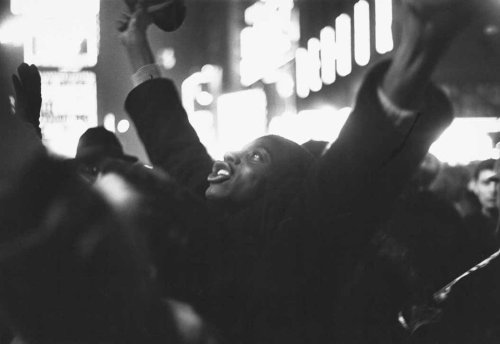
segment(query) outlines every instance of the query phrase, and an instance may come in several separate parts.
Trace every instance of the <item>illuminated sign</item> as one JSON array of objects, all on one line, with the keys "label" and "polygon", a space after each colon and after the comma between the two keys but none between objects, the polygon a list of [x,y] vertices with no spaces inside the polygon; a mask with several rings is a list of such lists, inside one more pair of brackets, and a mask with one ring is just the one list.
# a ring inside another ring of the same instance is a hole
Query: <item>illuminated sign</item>
[{"label": "illuminated sign", "polygon": [[267,103],[266,96],[263,90],[259,89],[253,89],[221,95],[218,100],[217,108],[218,118],[217,124],[220,148],[223,151],[231,151],[239,149],[244,145],[253,140],[265,134],[267,127]]},{"label": "illuminated sign", "polygon": [[265,1],[258,1],[254,4],[245,10],[245,20],[248,26],[242,30],[240,35],[241,55],[240,67],[241,81],[243,85],[248,86],[259,80],[264,78],[273,73],[281,67],[294,59],[295,49],[295,45],[299,38],[299,29],[297,13],[293,11],[294,7],[293,0],[269,0]]},{"label": "illuminated sign", "polygon": [[[352,63],[353,57],[358,66],[364,66],[369,63],[371,55],[371,34],[372,26],[370,20],[370,3],[366,0],[359,0],[354,5],[353,9],[354,15],[353,20],[349,14],[342,13],[334,19],[335,27],[327,26],[320,31],[319,46],[317,38],[309,38],[307,48],[298,48],[295,53],[296,71],[296,85],[297,95],[302,98],[307,97],[311,91],[316,92],[321,89],[322,84],[330,85],[336,81],[336,75],[344,77],[352,73]],[[375,15],[375,49],[380,54],[385,54],[393,49],[392,24],[392,0],[372,0],[376,3],[374,7]],[[321,81],[318,82],[318,52],[321,75]]]},{"label": "illuminated sign", "polygon": [[78,72],[74,73],[56,72],[41,72],[42,90],[42,97],[43,101],[40,121],[44,142],[53,152],[65,156],[75,156],[77,142],[79,137],[86,129],[97,125],[97,100],[96,77],[95,73],[91,72]]},{"label": "illuminated sign", "polygon": [[69,70],[81,70],[82,68],[95,66],[97,62],[99,38],[99,23],[98,19],[99,9],[99,0],[48,0],[44,1],[32,0],[11,0],[11,10],[22,22],[22,39],[24,47],[24,58],[26,62],[35,64],[41,67],[54,67]]}]

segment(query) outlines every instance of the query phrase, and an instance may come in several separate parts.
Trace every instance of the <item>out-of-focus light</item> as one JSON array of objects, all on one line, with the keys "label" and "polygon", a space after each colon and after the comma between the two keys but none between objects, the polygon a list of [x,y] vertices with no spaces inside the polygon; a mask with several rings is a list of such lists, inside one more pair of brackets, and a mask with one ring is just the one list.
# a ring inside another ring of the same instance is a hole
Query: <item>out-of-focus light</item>
[{"label": "out-of-focus light", "polygon": [[308,40],[308,45],[309,63],[310,69],[308,74],[309,82],[308,81],[310,90],[314,92],[318,92],[322,87],[321,72],[320,49],[320,41],[316,38],[312,38]]},{"label": "out-of-focus light", "polygon": [[217,104],[218,122],[217,120],[220,148],[224,151],[229,151],[236,150],[256,138],[265,134],[267,125],[267,100],[264,91],[260,89],[253,89],[221,95],[218,99]]},{"label": "out-of-focus light", "polygon": [[88,71],[76,73],[72,73],[48,71],[40,71],[43,100],[41,111],[40,122],[44,143],[54,154],[70,157],[75,155],[78,139],[85,130],[98,124],[97,105],[97,96],[96,77],[95,73]]},{"label": "out-of-focus light", "polygon": [[473,161],[483,160],[496,157],[498,153],[494,150],[492,139],[488,136],[488,132],[493,131],[500,131],[500,123],[498,119],[494,118],[456,118],[452,123],[436,141],[432,145],[429,151],[441,161],[452,165],[463,164],[467,164]]},{"label": "out-of-focus light", "polygon": [[215,66],[210,64],[205,64],[201,69],[202,74],[207,78],[211,79],[217,76],[215,74],[219,72],[219,68]]},{"label": "out-of-focus light", "polygon": [[165,48],[161,50],[160,51],[157,59],[162,66],[166,69],[168,70],[173,68],[176,64],[175,50],[172,48]]},{"label": "out-of-focus light", "polygon": [[393,49],[392,22],[393,19],[392,14],[392,0],[375,0],[375,43],[376,51],[381,54],[387,53]]},{"label": "out-of-focus light", "polygon": [[297,95],[302,98],[306,98],[309,94],[310,90],[308,81],[309,61],[309,55],[306,49],[302,48],[298,48],[295,53],[296,73],[296,83]]},{"label": "out-of-focus light", "polygon": [[114,114],[113,113],[109,113],[104,116],[103,123],[104,128],[108,130],[108,131],[115,132],[116,126],[116,118]]},{"label": "out-of-focus light", "polygon": [[62,13],[70,14],[71,13],[78,13],[78,15],[85,15],[87,14],[94,15],[99,13],[100,5],[100,0],[42,0],[44,1],[36,0],[11,0],[10,8],[12,13],[16,15],[33,15],[45,17],[52,17],[60,15]]},{"label": "out-of-focus light", "polygon": [[370,58],[370,24],[369,3],[365,0],[359,0],[354,6],[354,54],[356,63],[361,66],[365,66],[369,62]]},{"label": "out-of-focus light", "polygon": [[196,111],[188,116],[190,124],[192,125],[196,132],[202,143],[207,149],[210,155],[212,155],[215,148],[216,140],[216,129],[214,124],[215,122],[214,114],[210,111],[206,110],[200,110]]},{"label": "out-of-focus light", "polygon": [[336,18],[335,23],[336,35],[337,61],[337,71],[340,76],[346,76],[351,73],[352,68],[351,25],[351,19],[349,15],[345,14],[341,14]]},{"label": "out-of-focus light", "polygon": [[20,18],[11,18],[6,20],[1,24],[0,29],[0,44],[9,44],[17,46],[21,46],[26,39],[27,33],[30,27],[23,25],[28,23]]},{"label": "out-of-focus light", "polygon": [[276,90],[280,97],[285,98],[291,97],[294,93],[294,82],[292,77],[287,73],[282,72],[284,73],[280,73],[278,79],[276,83]]},{"label": "out-of-focus light", "polygon": [[335,30],[331,27],[327,26],[320,31],[320,38],[321,60],[321,77],[323,82],[327,85],[334,83],[336,79],[336,68],[335,45]]},{"label": "out-of-focus light", "polygon": [[297,114],[285,114],[281,116],[274,117],[269,125],[269,133],[279,135],[287,138],[299,144],[305,143],[310,140],[314,140],[332,142],[336,140],[351,111],[350,107],[337,110],[330,106],[326,106],[320,109],[302,111]]},{"label": "out-of-focus light", "polygon": [[203,106],[207,106],[211,104],[213,102],[214,98],[212,94],[206,91],[201,91],[196,94],[195,98],[198,103]]},{"label": "out-of-focus light", "polygon": [[130,128],[130,123],[128,120],[124,119],[123,119],[119,121],[117,125],[117,131],[120,133],[126,133]]},{"label": "out-of-focus light", "polygon": [[201,72],[195,72],[190,76],[183,81],[181,85],[182,100],[183,106],[188,114],[193,113],[195,108],[194,102],[197,92],[199,92],[199,84],[203,81]]}]

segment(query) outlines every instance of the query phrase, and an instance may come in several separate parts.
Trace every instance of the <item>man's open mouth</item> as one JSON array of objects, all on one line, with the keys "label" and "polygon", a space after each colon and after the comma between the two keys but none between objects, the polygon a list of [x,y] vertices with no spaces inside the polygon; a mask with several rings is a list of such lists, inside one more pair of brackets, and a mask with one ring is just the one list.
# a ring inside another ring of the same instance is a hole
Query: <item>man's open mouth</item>
[{"label": "man's open mouth", "polygon": [[216,161],[213,166],[212,171],[212,173],[207,177],[207,181],[210,183],[221,183],[231,178],[232,174],[232,170],[230,165],[225,162],[221,161]]}]

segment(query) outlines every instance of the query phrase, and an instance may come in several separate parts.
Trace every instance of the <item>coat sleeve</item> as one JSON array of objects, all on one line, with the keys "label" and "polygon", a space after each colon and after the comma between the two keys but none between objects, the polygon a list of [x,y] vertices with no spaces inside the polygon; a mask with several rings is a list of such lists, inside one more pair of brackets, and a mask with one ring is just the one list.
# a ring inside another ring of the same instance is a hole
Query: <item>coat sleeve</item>
[{"label": "coat sleeve", "polygon": [[387,62],[376,66],[368,75],[360,89],[354,109],[336,141],[319,162],[311,179],[316,206],[326,218],[332,218],[349,217],[361,215],[371,221],[383,219],[390,209],[390,204],[395,200],[419,165],[432,143],[452,121],[451,106],[443,92],[431,85],[426,91],[425,106],[417,115],[411,128],[405,132],[396,126],[385,111],[377,94],[377,89],[388,66]]},{"label": "coat sleeve", "polygon": [[182,185],[202,195],[208,186],[206,178],[211,169],[212,161],[205,148],[200,141],[189,121],[173,82],[167,79],[151,79],[134,88],[129,94],[125,103],[125,107],[136,127],[138,133],[153,164],[164,169]]}]

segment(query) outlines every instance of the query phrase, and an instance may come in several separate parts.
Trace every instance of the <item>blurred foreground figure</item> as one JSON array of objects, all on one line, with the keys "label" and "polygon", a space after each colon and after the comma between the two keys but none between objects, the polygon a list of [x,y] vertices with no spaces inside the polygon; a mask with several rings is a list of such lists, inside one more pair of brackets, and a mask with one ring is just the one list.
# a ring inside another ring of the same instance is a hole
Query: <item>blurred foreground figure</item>
[{"label": "blurred foreground figure", "polygon": [[[61,161],[49,156],[43,147],[36,129],[39,118],[34,116],[39,109],[32,108],[33,116],[25,116],[0,113],[0,151],[3,161],[0,171],[0,277],[0,319],[3,330],[8,328],[11,337],[15,336],[14,343],[204,343],[210,339],[204,333],[202,320],[191,308],[174,300],[162,298],[152,271],[152,263],[143,235],[138,227],[140,191],[129,185],[120,176],[110,175],[93,186],[81,179],[72,161]],[[40,93],[25,91],[30,87],[36,89],[37,77],[24,78],[16,87],[16,94],[21,92],[28,97],[17,99],[19,107],[40,97]],[[30,66],[31,77],[38,72],[35,66]],[[2,340],[8,340],[9,335],[2,333]]]},{"label": "blurred foreground figure", "polygon": [[[443,1],[402,1],[403,30],[402,42],[391,60],[378,65],[368,74],[359,92],[354,109],[337,140],[317,161],[302,147],[282,137],[271,135],[258,138],[239,151],[227,153],[222,161],[212,161],[190,124],[173,83],[160,77],[145,33],[152,20],[143,5],[138,4],[131,15],[120,22],[120,36],[134,71],[133,80],[136,86],[128,95],[125,106],[135,125],[153,164],[166,170],[175,181],[198,197],[191,207],[187,201],[177,206],[179,227],[197,227],[188,237],[192,250],[188,255],[191,265],[184,273],[199,277],[188,279],[196,282],[172,289],[185,291],[182,297],[192,304],[218,329],[228,342],[247,343],[299,343],[346,342],[354,340],[334,325],[343,316],[339,301],[349,292],[349,283],[356,275],[355,269],[378,225],[385,221],[397,197],[417,168],[432,142],[451,121],[451,108],[444,94],[429,82],[432,71],[451,40],[467,23],[480,1],[447,0]],[[159,274],[169,275],[169,271],[160,269]]]}]

